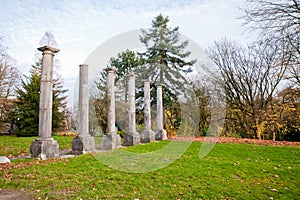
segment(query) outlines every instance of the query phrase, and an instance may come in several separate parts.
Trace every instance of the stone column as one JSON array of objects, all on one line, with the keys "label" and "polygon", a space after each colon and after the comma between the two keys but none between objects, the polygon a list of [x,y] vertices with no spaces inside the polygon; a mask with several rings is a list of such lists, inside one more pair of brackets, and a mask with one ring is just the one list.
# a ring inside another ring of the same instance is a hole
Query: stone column
[{"label": "stone column", "polygon": [[79,101],[78,106],[79,110],[78,131],[78,136],[72,140],[72,154],[79,155],[77,154],[82,154],[94,151],[95,149],[95,144],[94,137],[92,137],[89,133],[89,96],[88,77],[88,65],[83,64],[78,67],[80,67],[79,84]]},{"label": "stone column", "polygon": [[140,142],[143,143],[148,143],[154,141],[155,141],[155,134],[151,129],[151,114],[150,95],[150,80],[144,80],[144,130],[141,132],[140,137]]},{"label": "stone column", "polygon": [[115,70],[111,68],[107,68],[106,70],[107,74],[107,131],[106,135],[103,136],[102,141],[101,148],[105,150],[114,149],[121,147],[121,140],[120,136],[116,133],[115,126],[115,94],[114,89],[115,91],[114,80],[114,76]]},{"label": "stone column", "polygon": [[30,147],[30,151],[31,157],[45,159],[59,156],[59,145],[56,140],[52,139],[52,111],[53,85],[52,81],[53,69],[53,60],[54,54],[58,52],[59,50],[55,48],[48,46],[44,46],[37,49],[43,53],[42,64],[42,68],[40,88],[39,116],[39,121],[38,138],[34,141],[32,143]]},{"label": "stone column", "polygon": [[157,84],[157,129],[155,135],[155,139],[158,140],[166,140],[167,138],[167,134],[165,129],[163,129],[163,123],[164,115],[163,104],[162,89],[163,85],[159,84],[158,86]]},{"label": "stone column", "polygon": [[139,134],[136,130],[136,108],[135,103],[136,105],[135,98],[135,76],[132,72],[128,77],[128,113],[129,119],[128,117],[129,122],[128,127],[128,133],[127,131],[124,137],[124,146],[129,146],[133,145],[138,144],[140,143],[140,139]]}]

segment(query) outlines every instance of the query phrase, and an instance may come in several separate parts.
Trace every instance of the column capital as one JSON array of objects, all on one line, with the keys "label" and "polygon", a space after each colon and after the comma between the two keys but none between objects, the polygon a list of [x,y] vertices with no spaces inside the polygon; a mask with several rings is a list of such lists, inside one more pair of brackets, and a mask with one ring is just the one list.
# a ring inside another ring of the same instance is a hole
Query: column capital
[{"label": "column capital", "polygon": [[150,83],[151,82],[150,79],[145,79],[141,80],[144,82],[149,82]]},{"label": "column capital", "polygon": [[163,87],[161,88],[165,87],[165,85],[161,83],[156,84],[157,87]]},{"label": "column capital", "polygon": [[115,68],[111,68],[109,67],[104,70],[108,73],[115,73],[116,71],[116,69]]},{"label": "column capital", "polygon": [[132,72],[130,73],[126,76],[130,79],[131,78],[135,78],[136,77],[134,73]]},{"label": "column capital", "polygon": [[84,66],[88,67],[88,65],[86,64],[80,64],[79,67],[86,67]]},{"label": "column capital", "polygon": [[38,50],[44,53],[49,53],[54,54],[60,51],[60,50],[50,46],[46,45],[46,46],[39,47]]}]

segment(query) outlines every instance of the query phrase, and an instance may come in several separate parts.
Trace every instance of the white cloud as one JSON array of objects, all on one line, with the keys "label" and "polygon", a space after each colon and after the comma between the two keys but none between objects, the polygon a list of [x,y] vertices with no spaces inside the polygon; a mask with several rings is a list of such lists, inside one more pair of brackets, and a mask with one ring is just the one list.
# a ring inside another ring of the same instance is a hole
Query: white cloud
[{"label": "white cloud", "polygon": [[243,29],[240,25],[241,22],[236,19],[240,12],[237,6],[242,6],[244,1],[236,0],[212,0],[180,1],[168,0],[164,1],[158,0],[147,1],[129,0],[125,1],[121,0],[109,1],[99,0],[88,0],[84,1],[78,0],[47,0],[43,1],[29,0],[0,0],[0,35],[4,36],[5,41],[4,45],[8,46],[10,55],[18,61],[19,68],[23,73],[27,73],[33,61],[40,40],[46,30],[52,31],[59,45],[61,50],[57,55],[62,65],[61,74],[68,86],[75,85],[71,83],[77,76],[79,67],[93,50],[105,41],[118,34],[124,32],[137,29],[150,27],[153,17],[161,13],[169,16],[171,26],[180,26],[180,32],[195,41],[201,46],[205,48],[212,44],[214,40],[218,40],[225,36],[228,38],[243,42],[248,41],[241,34]]}]

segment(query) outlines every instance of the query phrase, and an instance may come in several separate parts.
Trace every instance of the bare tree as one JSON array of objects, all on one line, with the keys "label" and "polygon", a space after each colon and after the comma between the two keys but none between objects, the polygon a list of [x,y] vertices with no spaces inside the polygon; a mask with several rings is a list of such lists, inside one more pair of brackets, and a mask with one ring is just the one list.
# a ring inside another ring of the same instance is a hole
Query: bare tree
[{"label": "bare tree", "polygon": [[272,104],[272,100],[274,93],[283,77],[287,67],[284,62],[285,56],[282,52],[280,46],[273,45],[272,40],[255,43],[244,48],[237,44],[226,39],[219,42],[215,42],[214,46],[207,51],[210,57],[218,67],[221,73],[221,77],[215,77],[220,79],[225,91],[229,113],[227,113],[234,122],[238,122],[240,131],[244,131],[246,137],[254,137],[261,138],[261,128],[266,116],[269,105]]},{"label": "bare tree", "polygon": [[[19,82],[20,78],[20,74],[16,67],[15,66],[14,61],[8,54],[6,49],[7,48],[0,44],[0,123],[5,123],[9,122],[9,118],[8,116],[12,109],[13,105],[13,98],[15,94],[15,86],[17,86]],[[2,39],[0,36],[0,43]]]},{"label": "bare tree", "polygon": [[254,30],[255,29],[260,30],[261,35],[263,38],[272,36],[278,40],[285,42],[285,47],[281,50],[290,55],[285,61],[289,65],[288,71],[288,77],[293,81],[300,86],[300,80],[299,76],[300,72],[299,65],[300,67],[300,4],[299,0],[248,0],[244,10],[244,15],[242,18],[245,20],[243,24],[250,30]]},{"label": "bare tree", "polygon": [[207,85],[206,79],[204,82],[199,75],[198,79],[193,80],[192,83],[193,90],[197,99],[199,103],[199,107],[198,105],[199,111],[199,123],[198,134],[196,135],[206,136],[208,129],[211,117],[210,102],[211,98],[208,84]]}]

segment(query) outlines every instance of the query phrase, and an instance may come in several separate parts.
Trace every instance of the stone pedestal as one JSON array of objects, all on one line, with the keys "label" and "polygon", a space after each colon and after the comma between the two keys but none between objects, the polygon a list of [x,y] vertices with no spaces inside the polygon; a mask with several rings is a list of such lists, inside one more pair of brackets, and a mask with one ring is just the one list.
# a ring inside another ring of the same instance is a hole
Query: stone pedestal
[{"label": "stone pedestal", "polygon": [[48,158],[52,158],[60,156],[59,155],[59,145],[56,140],[55,140],[52,138],[48,140],[40,140],[39,138],[37,139],[31,143],[30,147],[30,151],[31,157],[38,158],[44,160]]},{"label": "stone pedestal", "polygon": [[118,148],[120,148],[122,144],[121,145],[121,140],[120,136],[116,133],[105,133],[107,134],[102,137],[101,149],[106,150],[110,150]]},{"label": "stone pedestal", "polygon": [[168,138],[167,137],[167,133],[165,129],[159,129],[155,131],[155,139],[156,141],[167,140]]},{"label": "stone pedestal", "polygon": [[155,141],[155,135],[154,130],[153,132],[150,128],[150,130],[143,130],[140,134],[140,142],[143,143],[147,143]]},{"label": "stone pedestal", "polygon": [[126,146],[130,146],[138,144],[140,144],[140,134],[137,132],[126,132],[126,134],[124,136],[124,141],[123,145]]},{"label": "stone pedestal", "polygon": [[72,154],[75,155],[83,154],[87,153],[92,152],[95,150],[95,142],[94,137],[88,136],[78,136],[72,140]]},{"label": "stone pedestal", "polygon": [[42,64],[42,68],[40,88],[39,116],[39,121],[38,138],[34,141],[32,143],[30,147],[30,151],[31,157],[44,159],[51,158],[59,156],[59,146],[57,142],[53,139],[51,134],[52,132],[52,105],[53,87],[52,83],[53,67],[53,58],[55,53],[59,51],[59,50],[49,46],[44,46],[37,49],[43,52]]},{"label": "stone pedestal", "polygon": [[120,136],[116,133],[115,126],[115,101],[114,82],[114,76],[115,70],[111,68],[107,68],[106,70],[107,74],[107,122],[107,133],[103,136],[101,145],[101,149],[107,150],[114,149],[121,147],[121,140]]},{"label": "stone pedestal", "polygon": [[144,80],[144,130],[141,132],[140,137],[140,142],[143,143],[147,143],[155,141],[155,134],[151,129],[151,114],[150,95],[150,80]]},{"label": "stone pedestal", "polygon": [[140,143],[140,136],[138,132],[136,130],[136,116],[135,95],[135,78],[134,74],[129,74],[128,87],[128,124],[128,130],[125,135],[124,137],[124,141],[123,145],[126,146],[130,146],[135,145]]},{"label": "stone pedestal", "polygon": [[94,137],[91,137],[89,133],[89,98],[88,77],[88,65],[83,64],[78,67],[80,67],[79,84],[79,101],[78,106],[79,110],[78,129],[78,136],[72,140],[72,154],[76,155],[91,152],[95,150],[95,144]]},{"label": "stone pedestal", "polygon": [[157,128],[155,134],[155,140],[166,140],[167,138],[167,133],[165,129],[163,129],[163,123],[164,115],[163,104],[162,89],[163,85],[159,84],[158,86],[157,84]]}]

